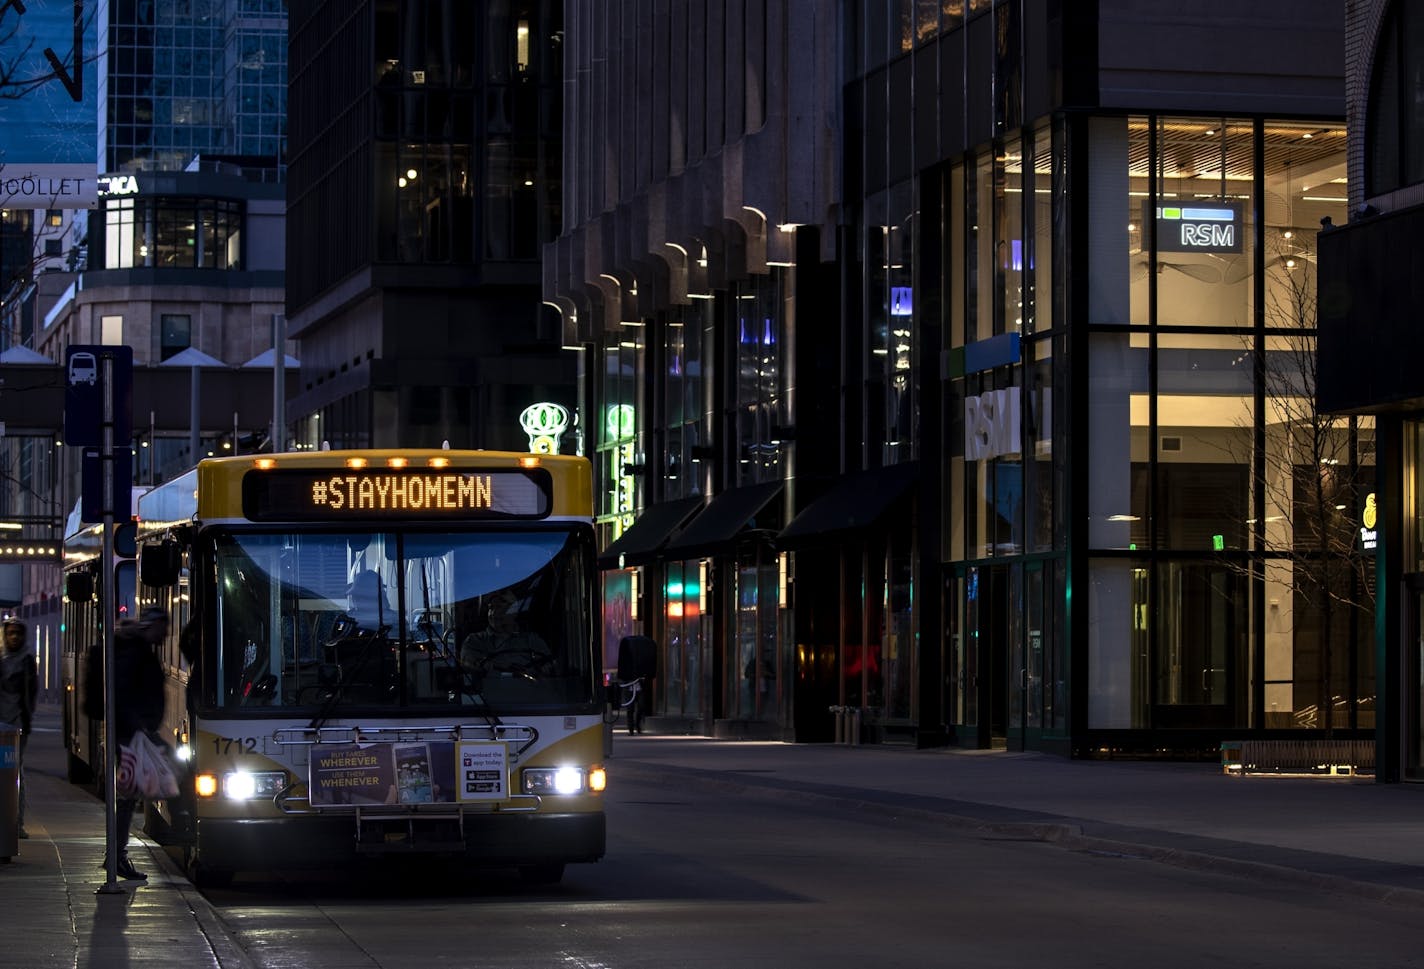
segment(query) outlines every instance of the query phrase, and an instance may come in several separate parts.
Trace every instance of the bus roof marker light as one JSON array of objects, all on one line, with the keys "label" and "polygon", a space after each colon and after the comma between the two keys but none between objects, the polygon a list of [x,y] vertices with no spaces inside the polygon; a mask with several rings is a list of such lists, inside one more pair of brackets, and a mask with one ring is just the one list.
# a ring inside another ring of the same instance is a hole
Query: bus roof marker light
[{"label": "bus roof marker light", "polygon": [[276,467],[277,462],[274,458],[268,457],[260,457],[254,460],[254,467],[260,470],[270,470]]},{"label": "bus roof marker light", "polygon": [[535,468],[539,466],[541,462],[539,456],[527,456],[519,458],[519,464],[525,468]]},{"label": "bus roof marker light", "polygon": [[449,466],[450,460],[446,457],[436,456],[428,459],[428,465],[433,468],[445,468]]},{"label": "bus roof marker light", "polygon": [[408,457],[390,457],[387,462],[388,466],[394,469],[402,469],[407,467],[409,463]]},{"label": "bus roof marker light", "polygon": [[358,457],[351,457],[346,459],[346,466],[353,469],[361,469],[366,467],[368,463],[367,458]]}]

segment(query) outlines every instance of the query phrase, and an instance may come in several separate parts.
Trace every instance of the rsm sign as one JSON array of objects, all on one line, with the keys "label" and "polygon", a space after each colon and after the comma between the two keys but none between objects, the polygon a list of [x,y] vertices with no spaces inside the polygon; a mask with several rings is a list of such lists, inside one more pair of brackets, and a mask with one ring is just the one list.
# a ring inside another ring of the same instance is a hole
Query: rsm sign
[{"label": "rsm sign", "polygon": [[1021,390],[1016,387],[986,393],[965,399],[965,429],[964,454],[965,460],[983,460],[1021,452],[1020,412]]},{"label": "rsm sign", "polygon": [[1243,219],[1241,202],[1216,202],[1212,201],[1179,205],[1159,204],[1156,208],[1157,247],[1159,252],[1196,252],[1239,253],[1243,251]]}]

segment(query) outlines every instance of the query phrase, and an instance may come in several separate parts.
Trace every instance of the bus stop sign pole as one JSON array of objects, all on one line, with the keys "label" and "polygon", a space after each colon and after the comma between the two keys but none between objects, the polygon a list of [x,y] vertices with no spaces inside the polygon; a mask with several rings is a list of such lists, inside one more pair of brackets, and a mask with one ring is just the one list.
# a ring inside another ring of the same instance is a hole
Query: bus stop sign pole
[{"label": "bus stop sign pole", "polygon": [[65,373],[64,444],[84,448],[98,447],[99,474],[95,476],[99,494],[94,495],[87,474],[81,506],[87,516],[93,508],[101,511],[103,545],[100,572],[100,615],[105,714],[104,721],[104,784],[106,811],[107,880],[97,893],[125,893],[117,883],[117,866],[120,850],[126,845],[128,832],[117,832],[116,814],[118,743],[115,712],[116,698],[114,640],[117,599],[114,565],[114,522],[118,504],[126,521],[131,515],[131,480],[122,482],[122,496],[116,497],[115,439],[123,442],[124,468],[130,468],[129,445],[132,434],[132,348],[124,344],[71,345],[66,348]]},{"label": "bus stop sign pole", "polygon": [[106,836],[106,879],[95,894],[126,894],[117,881],[117,866],[121,848],[127,844],[128,831],[118,832],[116,810],[118,752],[114,636],[116,612],[116,589],[114,559],[114,431],[115,427],[114,356],[104,352],[101,356],[103,396],[103,410],[101,450],[103,508],[101,574],[101,610],[103,656],[105,759],[104,770]]}]

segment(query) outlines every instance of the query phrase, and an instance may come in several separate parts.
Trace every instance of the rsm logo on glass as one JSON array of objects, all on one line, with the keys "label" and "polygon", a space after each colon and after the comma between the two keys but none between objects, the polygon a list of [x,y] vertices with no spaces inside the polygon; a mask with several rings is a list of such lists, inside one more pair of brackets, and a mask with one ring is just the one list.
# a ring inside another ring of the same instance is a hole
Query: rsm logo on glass
[{"label": "rsm logo on glass", "polygon": [[1238,253],[1242,251],[1242,209],[1239,202],[1210,202],[1188,205],[1160,205],[1156,207],[1157,245],[1159,252],[1223,252]]},{"label": "rsm logo on glass", "polygon": [[1020,452],[1021,447],[1020,424],[1020,389],[1016,387],[986,393],[976,397],[967,397],[965,401],[965,460],[981,460]]}]

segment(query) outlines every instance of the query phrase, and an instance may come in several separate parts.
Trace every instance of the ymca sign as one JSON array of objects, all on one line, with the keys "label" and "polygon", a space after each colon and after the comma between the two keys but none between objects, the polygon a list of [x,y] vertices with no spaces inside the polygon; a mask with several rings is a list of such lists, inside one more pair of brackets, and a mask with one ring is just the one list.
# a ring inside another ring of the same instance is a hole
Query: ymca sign
[{"label": "ymca sign", "polygon": [[1021,389],[1016,387],[988,392],[965,400],[965,430],[964,455],[966,460],[983,460],[1021,452]]}]

